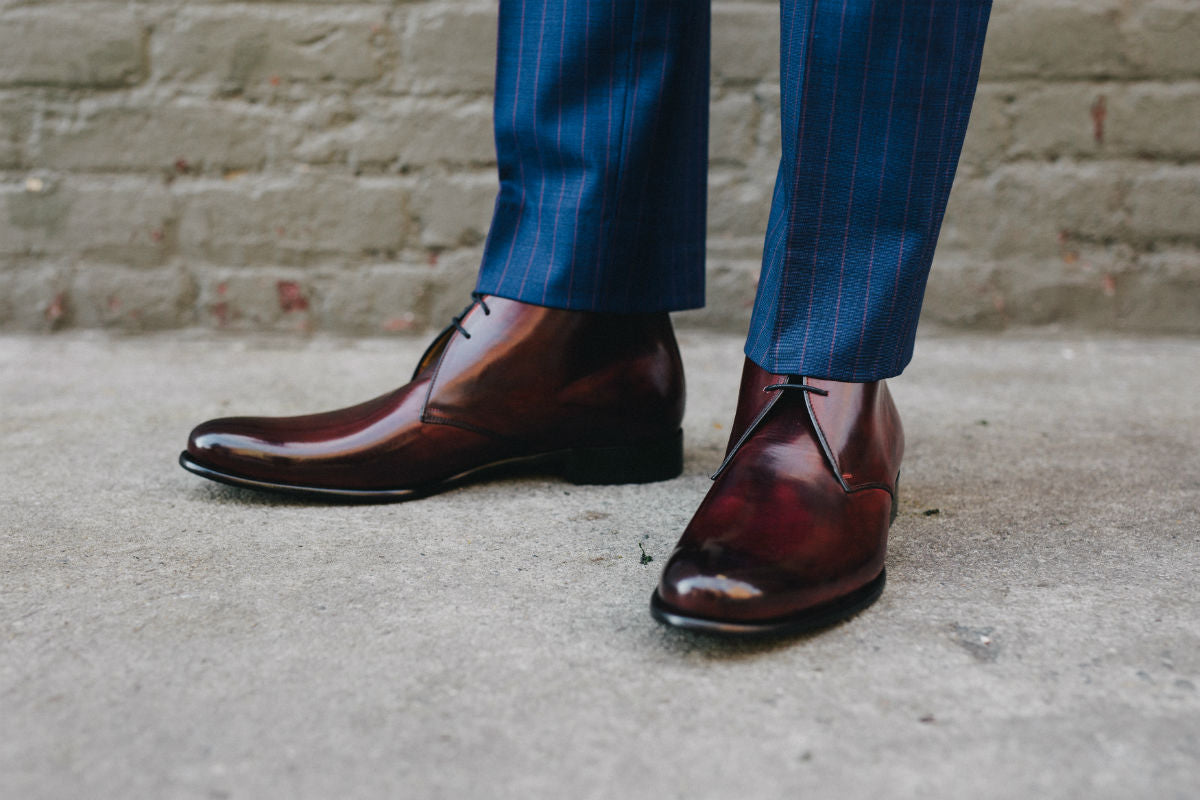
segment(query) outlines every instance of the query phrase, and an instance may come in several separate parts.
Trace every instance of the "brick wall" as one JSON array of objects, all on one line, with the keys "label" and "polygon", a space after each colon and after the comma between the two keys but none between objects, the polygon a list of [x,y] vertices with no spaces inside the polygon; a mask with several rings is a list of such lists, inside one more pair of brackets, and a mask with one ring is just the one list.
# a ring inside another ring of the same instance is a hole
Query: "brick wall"
[{"label": "brick wall", "polygon": [[[298,2],[0,0],[0,327],[29,330],[99,326],[141,330],[194,326],[247,330],[405,332],[441,323],[467,299],[496,185],[490,123],[495,4],[473,0]],[[1200,332],[1200,2],[1196,0],[996,0],[977,104],[929,290],[926,317],[965,327],[1054,322],[1087,328]],[[687,315],[695,324],[743,326],[753,292],[778,148],[778,11],[775,2],[715,2],[709,309]]]}]

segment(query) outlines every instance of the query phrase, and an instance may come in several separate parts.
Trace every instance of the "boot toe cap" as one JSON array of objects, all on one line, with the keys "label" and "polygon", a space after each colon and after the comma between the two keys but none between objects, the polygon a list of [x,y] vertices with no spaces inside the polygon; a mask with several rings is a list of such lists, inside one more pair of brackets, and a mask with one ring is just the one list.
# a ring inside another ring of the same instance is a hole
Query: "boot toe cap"
[{"label": "boot toe cap", "polygon": [[195,427],[189,434],[185,451],[188,458],[205,467],[248,477],[259,477],[260,468],[274,460],[268,451],[270,447],[269,432],[253,418],[224,418],[206,421]]},{"label": "boot toe cap", "polygon": [[[658,589],[658,595],[663,604],[684,615],[713,620],[747,621],[766,618],[772,615],[773,597],[777,597],[778,579],[761,573],[765,570],[747,571],[732,563],[725,563],[699,552],[680,550],[673,554],[663,572]],[[768,568],[765,572],[775,572]]]},{"label": "boot toe cap", "polygon": [[675,552],[665,567],[657,591],[657,603],[669,613],[703,622],[760,629],[766,632],[824,619],[826,609],[839,606],[861,593],[877,578],[882,567],[864,563],[852,568],[822,568],[812,561],[792,562],[770,562],[726,552],[719,554],[684,548]]}]

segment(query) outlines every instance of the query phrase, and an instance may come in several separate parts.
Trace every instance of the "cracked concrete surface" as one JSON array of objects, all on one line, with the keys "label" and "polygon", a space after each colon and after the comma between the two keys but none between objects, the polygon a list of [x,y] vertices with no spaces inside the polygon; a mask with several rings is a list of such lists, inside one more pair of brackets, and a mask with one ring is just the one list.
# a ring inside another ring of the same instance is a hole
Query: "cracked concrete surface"
[{"label": "cracked concrete surface", "polygon": [[126,339],[87,334],[0,337],[0,796],[15,798],[136,797],[689,798],[721,797],[1194,798],[1200,766],[1200,341],[1010,334],[998,337],[923,337],[913,367],[892,385],[909,435],[899,518],[892,530],[887,588],[880,602],[849,622],[800,639],[751,643],[719,641],[667,629],[650,620],[646,606],[660,566],[705,490],[727,435],[741,359],[737,338],[686,331],[682,338],[690,385],[685,475],[673,481],[643,486],[577,487],[537,474],[464,487],[444,495],[399,505],[333,506],[269,497],[204,482],[173,463],[190,425],[215,414],[309,412],[357,401],[404,382],[425,341],[235,339],[187,334]]}]

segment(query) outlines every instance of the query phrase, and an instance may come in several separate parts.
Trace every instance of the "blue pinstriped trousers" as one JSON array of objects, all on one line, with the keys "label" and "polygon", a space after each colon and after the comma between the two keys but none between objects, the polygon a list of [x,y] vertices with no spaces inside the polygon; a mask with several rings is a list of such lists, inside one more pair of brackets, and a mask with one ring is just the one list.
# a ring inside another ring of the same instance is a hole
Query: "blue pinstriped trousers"
[{"label": "blue pinstriped trousers", "polygon": [[[911,358],[921,300],[973,100],[991,0],[781,0],[782,152],[766,234],[762,268],[745,354],[768,371],[850,381],[870,381],[899,374]],[[678,310],[703,306],[708,125],[710,8],[706,0],[501,0],[494,121],[501,185],[476,290],[551,307],[614,312]]]}]

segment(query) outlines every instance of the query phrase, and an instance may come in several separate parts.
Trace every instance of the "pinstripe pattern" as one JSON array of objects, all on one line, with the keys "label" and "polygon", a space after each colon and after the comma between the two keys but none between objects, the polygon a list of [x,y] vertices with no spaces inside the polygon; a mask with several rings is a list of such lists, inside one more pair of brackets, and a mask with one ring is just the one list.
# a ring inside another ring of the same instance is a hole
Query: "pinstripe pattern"
[{"label": "pinstripe pattern", "polygon": [[[781,0],[781,92],[783,148],[764,245],[763,266],[746,346],[746,355],[771,372],[864,382],[898,374],[910,360],[924,288],[971,108],[991,1],[984,0]],[[553,307],[618,312],[677,310],[702,305],[707,156],[709,7],[703,0],[501,0],[495,119],[501,187],[476,289]]]},{"label": "pinstripe pattern", "polygon": [[917,318],[974,94],[991,0],[786,0],[781,4],[783,153],[774,195],[760,281],[746,347],[747,356],[768,370],[840,380],[869,381],[899,374],[911,358]]},{"label": "pinstripe pattern", "polygon": [[707,156],[709,4],[676,0],[547,0],[501,0],[495,108],[496,142],[501,184],[476,290],[552,307],[615,312],[675,310],[704,305],[704,220]]}]

